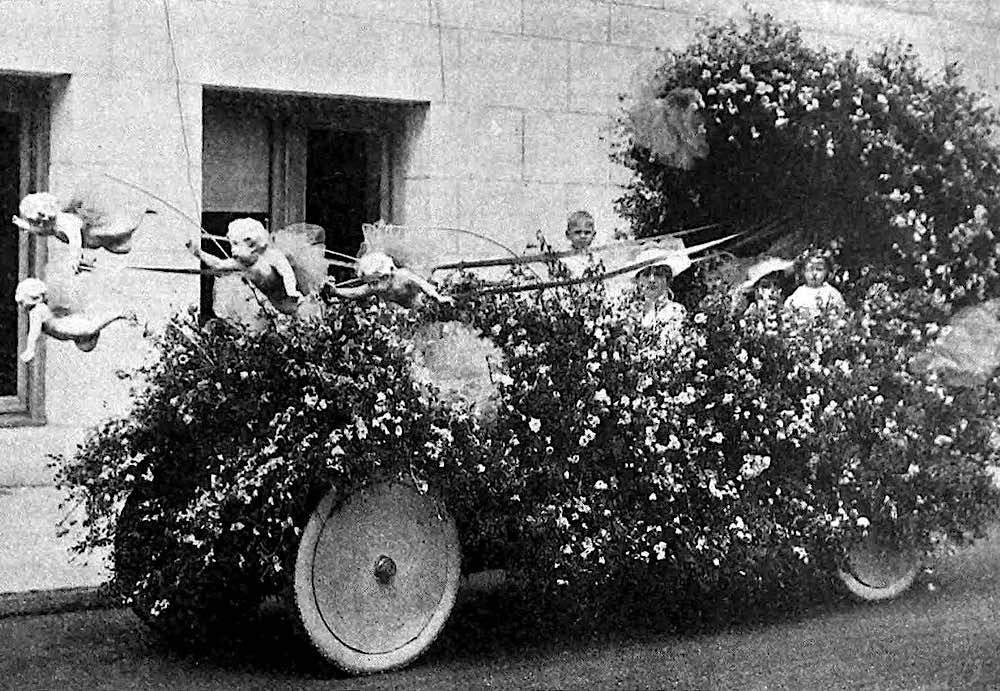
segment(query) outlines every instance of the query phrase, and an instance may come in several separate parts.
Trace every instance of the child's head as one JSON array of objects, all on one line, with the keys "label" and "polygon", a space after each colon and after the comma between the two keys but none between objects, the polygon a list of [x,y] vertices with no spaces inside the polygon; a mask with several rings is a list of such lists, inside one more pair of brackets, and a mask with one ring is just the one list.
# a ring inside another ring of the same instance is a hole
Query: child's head
[{"label": "child's head", "polygon": [[830,273],[831,269],[829,261],[826,256],[821,253],[814,251],[803,253],[801,260],[801,272],[805,285],[811,287],[818,287],[825,283]]},{"label": "child's head", "polygon": [[754,285],[753,294],[756,301],[766,300],[778,300],[781,296],[781,288],[776,277],[772,274],[761,279]]},{"label": "child's head", "polygon": [[673,271],[670,266],[663,264],[659,264],[646,267],[638,272],[635,277],[635,282],[642,296],[648,298],[660,296],[669,292],[673,277]]},{"label": "child's head", "polygon": [[588,212],[584,210],[578,210],[569,215],[567,221],[566,236],[574,250],[584,250],[588,248],[593,241],[595,233],[595,226],[593,216]]},{"label": "child's head", "polygon": [[379,289],[387,289],[391,283],[396,267],[394,261],[388,254],[378,251],[364,253],[357,261],[356,270],[359,278],[367,284]]},{"label": "child's head", "polygon": [[47,287],[44,282],[36,278],[25,278],[17,286],[15,290],[15,301],[18,305],[29,308],[44,302],[47,294]]},{"label": "child's head", "polygon": [[251,218],[240,218],[229,223],[227,230],[227,238],[230,242],[232,258],[246,266],[252,266],[269,245],[269,239],[268,232],[260,222]]},{"label": "child's head", "polygon": [[19,217],[30,224],[34,229],[49,230],[54,224],[56,217],[61,212],[61,205],[53,194],[46,192],[27,194],[21,201],[19,207]]}]

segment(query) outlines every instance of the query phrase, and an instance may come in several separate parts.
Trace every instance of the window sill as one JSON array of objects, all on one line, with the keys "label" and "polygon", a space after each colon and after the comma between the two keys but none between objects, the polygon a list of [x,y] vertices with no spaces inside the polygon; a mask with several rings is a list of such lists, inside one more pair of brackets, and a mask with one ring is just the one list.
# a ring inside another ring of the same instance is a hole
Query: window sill
[{"label": "window sill", "polygon": [[0,414],[0,428],[31,427],[39,427],[47,424],[47,420],[43,417],[39,418],[26,413],[8,413],[4,414]]}]

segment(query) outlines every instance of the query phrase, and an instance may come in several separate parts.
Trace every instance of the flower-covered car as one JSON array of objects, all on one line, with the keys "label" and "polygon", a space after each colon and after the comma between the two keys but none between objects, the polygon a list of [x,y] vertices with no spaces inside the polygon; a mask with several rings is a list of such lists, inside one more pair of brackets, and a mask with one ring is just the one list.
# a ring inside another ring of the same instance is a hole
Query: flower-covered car
[{"label": "flower-covered car", "polygon": [[428,646],[447,620],[463,573],[503,568],[513,593],[593,619],[639,606],[669,621],[682,621],[694,611],[811,594],[842,572],[880,596],[909,584],[919,553],[935,551],[942,540],[965,541],[985,526],[997,497],[989,474],[994,386],[954,391],[909,373],[907,351],[897,344],[899,298],[877,290],[856,311],[833,319],[791,319],[776,305],[762,305],[734,319],[726,305],[707,302],[687,320],[676,338],[665,339],[637,318],[628,299],[607,299],[598,285],[518,295],[485,296],[415,311],[387,309],[376,303],[331,303],[322,319],[278,319],[259,333],[217,320],[201,327],[190,317],[176,318],[161,338],[161,358],[147,369],[130,417],[104,424],[61,469],[63,481],[88,510],[82,548],[113,543],[116,581],[124,600],[159,629],[186,637],[231,631],[264,598],[288,592],[309,638],[325,657],[346,670],[363,673],[405,665]]}]

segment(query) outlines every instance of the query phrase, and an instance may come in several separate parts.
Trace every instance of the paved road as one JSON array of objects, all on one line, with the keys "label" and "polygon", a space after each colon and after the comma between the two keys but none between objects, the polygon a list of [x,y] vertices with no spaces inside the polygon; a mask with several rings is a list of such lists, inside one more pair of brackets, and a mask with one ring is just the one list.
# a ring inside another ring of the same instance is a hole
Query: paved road
[{"label": "paved road", "polygon": [[[471,610],[460,614],[428,655],[412,668],[396,673],[359,679],[343,679],[305,661],[294,652],[302,649],[290,643],[290,632],[279,625],[261,634],[259,647],[226,657],[183,656],[162,647],[127,610],[107,610],[0,620],[0,687],[15,689],[183,689],[187,690],[300,689],[636,688],[727,689],[901,689],[1000,688],[1000,534],[941,562],[933,577],[934,589],[925,580],[902,600],[876,605],[841,603],[801,618],[749,629],[686,637],[624,633],[582,641],[568,637],[528,645],[484,629]],[[502,607],[490,616],[503,617]]]}]

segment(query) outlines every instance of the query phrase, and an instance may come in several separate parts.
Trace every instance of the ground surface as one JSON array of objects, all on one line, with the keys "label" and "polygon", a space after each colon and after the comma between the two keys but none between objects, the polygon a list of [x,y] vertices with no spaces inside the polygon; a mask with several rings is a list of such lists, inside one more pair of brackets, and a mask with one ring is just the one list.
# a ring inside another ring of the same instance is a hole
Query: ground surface
[{"label": "ground surface", "polygon": [[433,649],[412,668],[395,673],[358,679],[343,679],[306,659],[280,616],[262,629],[257,643],[227,655],[182,655],[164,647],[125,609],[0,619],[0,687],[16,689],[182,689],[190,690],[289,689],[647,688],[716,689],[899,689],[1000,688],[1000,537],[995,530],[991,538],[940,563],[937,572],[900,600],[874,605],[835,601],[805,615],[756,627],[681,637],[628,631],[583,640],[569,635],[528,643],[499,632],[506,613],[503,603],[475,601],[459,610]]}]

